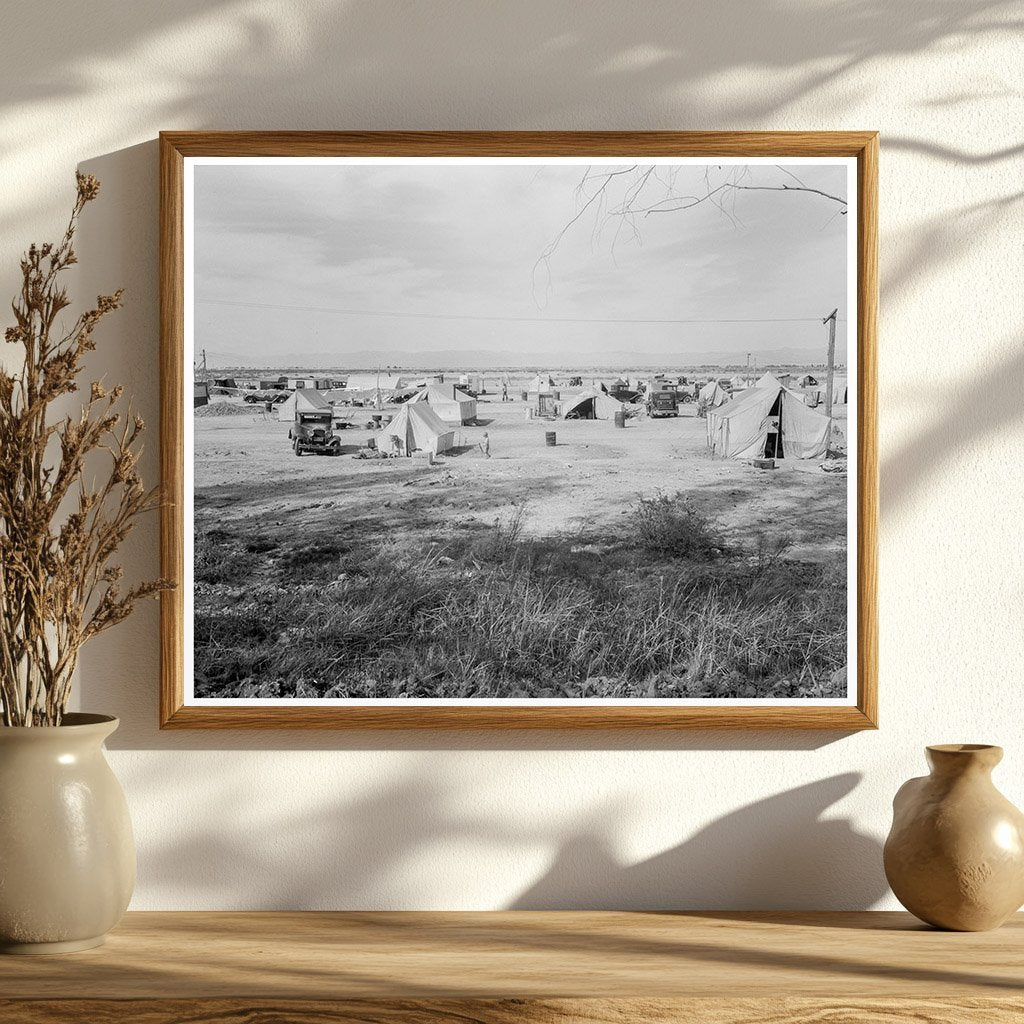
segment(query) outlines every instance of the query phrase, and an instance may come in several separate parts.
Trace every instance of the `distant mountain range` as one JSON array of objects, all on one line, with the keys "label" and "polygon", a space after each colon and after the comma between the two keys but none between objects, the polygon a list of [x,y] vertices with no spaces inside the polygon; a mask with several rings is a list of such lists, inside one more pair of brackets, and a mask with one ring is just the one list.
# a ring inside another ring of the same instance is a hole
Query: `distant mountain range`
[{"label": "distant mountain range", "polygon": [[[528,352],[468,350],[439,350],[415,352],[395,351],[384,353],[372,351],[355,351],[333,358],[323,353],[287,352],[287,362],[254,361],[253,356],[235,352],[206,349],[208,368],[292,368],[304,370],[362,370],[394,368],[417,370],[579,369],[652,369],[694,366],[746,366],[747,351],[679,351],[668,354],[632,351],[622,351],[604,354],[566,352],[556,356],[549,351]],[[811,366],[824,364],[825,354],[823,348],[778,348],[755,353],[756,366]],[[846,353],[836,350],[837,363],[845,363]]]}]

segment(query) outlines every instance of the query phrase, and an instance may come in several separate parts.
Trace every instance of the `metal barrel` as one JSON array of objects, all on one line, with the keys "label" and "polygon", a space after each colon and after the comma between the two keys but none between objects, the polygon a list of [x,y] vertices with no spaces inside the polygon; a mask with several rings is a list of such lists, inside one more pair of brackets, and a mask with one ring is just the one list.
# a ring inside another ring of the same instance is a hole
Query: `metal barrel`
[{"label": "metal barrel", "polygon": [[545,433],[545,441],[547,446],[556,446],[556,432],[550,431]]},{"label": "metal barrel", "polygon": [[619,410],[614,413],[614,426],[618,428],[624,428],[626,424],[626,414],[625,410]]}]

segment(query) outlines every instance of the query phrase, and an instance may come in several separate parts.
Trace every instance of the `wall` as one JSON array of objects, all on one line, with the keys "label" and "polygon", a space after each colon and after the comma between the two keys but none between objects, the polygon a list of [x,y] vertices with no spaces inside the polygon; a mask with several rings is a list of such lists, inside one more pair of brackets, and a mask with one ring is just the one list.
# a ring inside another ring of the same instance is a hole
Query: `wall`
[{"label": "wall", "polygon": [[[46,0],[7,0],[0,49],[0,167],[0,294],[13,294],[17,254],[31,241],[55,237],[70,203],[76,164],[102,178],[105,194],[88,212],[81,239],[80,300],[124,284],[128,307],[105,324],[94,368],[125,382],[154,426],[158,408],[156,133],[163,128],[490,129],[868,128],[881,130],[881,731],[857,735],[575,735],[163,734],[156,729],[158,616],[152,605],[93,645],[82,666],[82,705],[123,717],[109,755],[130,796],[140,847],[136,908],[889,907],[879,856],[895,787],[922,768],[925,742],[988,741],[1008,748],[999,784],[1024,805],[1024,733],[1021,509],[1024,505],[1022,372],[1021,201],[1019,6],[983,0],[842,3],[813,0],[668,0],[637,5],[540,0],[415,4],[393,0],[144,0],[73,5]],[[138,574],[156,572],[156,522],[134,537],[127,557]],[[153,448],[144,466],[156,478]]]}]

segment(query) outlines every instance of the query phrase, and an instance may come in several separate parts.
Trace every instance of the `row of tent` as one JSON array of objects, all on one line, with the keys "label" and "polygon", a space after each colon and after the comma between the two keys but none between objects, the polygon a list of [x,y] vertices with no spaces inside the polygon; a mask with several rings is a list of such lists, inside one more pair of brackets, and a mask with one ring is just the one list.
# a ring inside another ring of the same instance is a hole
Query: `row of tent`
[{"label": "row of tent", "polygon": [[[376,444],[379,451],[395,455],[410,455],[417,449],[437,454],[450,450],[455,445],[455,434],[450,421],[440,415],[438,409],[446,409],[447,393],[405,403],[397,414],[376,436]],[[562,410],[562,418],[574,416],[591,419],[611,419],[622,407],[621,403],[599,391],[589,390],[572,397]]]},{"label": "row of tent", "polygon": [[[827,450],[832,419],[804,404],[803,396],[767,373],[755,385],[730,399],[715,381],[701,391],[701,401],[707,400],[707,443],[715,455],[724,458],[745,459],[765,456],[804,459],[823,458]],[[377,436],[377,449],[389,453],[410,455],[416,448],[438,454],[453,447],[455,439],[454,423],[462,423],[463,403],[459,393],[472,404],[475,419],[475,402],[450,385],[427,387],[407,402]],[[624,407],[614,398],[598,390],[588,389],[568,400],[561,410],[562,418],[610,419]],[[290,419],[298,412],[330,411],[332,405],[317,391],[298,390],[279,408],[279,418]]]},{"label": "row of tent", "polygon": [[[477,416],[477,401],[453,385],[430,384],[415,390],[405,405],[428,404],[442,421],[455,425],[462,425],[473,422]],[[330,411],[332,400],[340,400],[340,396],[334,393],[302,389],[294,391],[287,400],[276,407],[278,420],[293,420],[296,412]],[[392,399],[393,395],[378,389],[364,405],[383,409],[385,402]]]},{"label": "row of tent", "polygon": [[[397,414],[376,436],[376,444],[379,451],[396,455],[410,455],[417,449],[431,452],[436,455],[451,449],[455,443],[455,430],[438,414],[435,402],[424,400],[406,402]],[[622,404],[599,391],[590,390],[574,397],[562,411],[563,418],[568,418],[574,413],[581,418],[609,419],[622,408]]]},{"label": "row of tent", "polygon": [[[800,394],[786,387],[770,374],[765,374],[754,387],[708,411],[707,428],[708,445],[719,457],[739,459],[762,457],[809,459],[825,457],[831,428],[831,418],[805,405]],[[437,454],[449,450],[455,443],[455,431],[437,413],[430,402],[407,402],[392,421],[382,429],[377,438],[378,449],[388,453],[409,455],[417,448]],[[609,419],[622,408],[622,403],[599,391],[590,390],[573,397],[562,410],[563,419],[575,415],[585,418]]]}]

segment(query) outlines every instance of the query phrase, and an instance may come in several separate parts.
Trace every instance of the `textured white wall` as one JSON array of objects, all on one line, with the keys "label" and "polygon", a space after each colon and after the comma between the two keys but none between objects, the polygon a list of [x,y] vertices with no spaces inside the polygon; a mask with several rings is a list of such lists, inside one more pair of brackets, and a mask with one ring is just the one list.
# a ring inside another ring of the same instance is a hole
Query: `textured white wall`
[{"label": "textured white wall", "polygon": [[[162,733],[157,729],[157,610],[150,606],[88,650],[82,669],[82,706],[122,716],[109,754],[131,800],[141,858],[136,908],[417,908],[578,907],[859,908],[891,905],[879,854],[895,787],[922,767],[927,742],[980,741],[1003,743],[1009,753],[998,780],[1010,799],[1024,805],[1024,730],[1021,512],[1024,507],[1024,345],[1021,290],[1022,194],[1020,4],[973,0],[828,0],[664,0],[639,4],[538,0],[414,3],[395,0],[96,0],[83,6],[48,0],[6,0],[0,42],[0,296],[13,293],[17,255],[28,242],[55,236],[70,201],[76,164],[100,176],[105,192],[82,226],[79,299],[125,284],[128,307],[105,327],[95,367],[126,383],[154,426],[158,408],[156,132],[162,128],[483,129],[877,129],[881,131],[881,731],[870,734],[497,735]],[[156,524],[134,538],[129,561],[141,574],[156,572]]]}]

